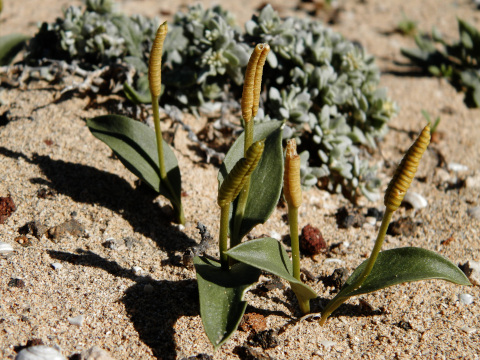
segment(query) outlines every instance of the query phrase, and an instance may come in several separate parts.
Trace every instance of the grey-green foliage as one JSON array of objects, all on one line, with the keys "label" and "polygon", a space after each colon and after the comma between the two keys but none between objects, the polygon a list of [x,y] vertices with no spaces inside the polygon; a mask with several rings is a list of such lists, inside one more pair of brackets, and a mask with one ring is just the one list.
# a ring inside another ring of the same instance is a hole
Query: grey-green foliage
[{"label": "grey-green foliage", "polygon": [[85,9],[73,6],[67,8],[64,12],[64,18],[59,18],[52,24],[43,23],[37,34],[30,42],[26,58],[32,61],[45,58],[71,61],[75,60],[80,62],[83,66],[89,68],[114,62],[119,58],[133,64],[141,73],[147,70],[145,55],[148,53],[159,23],[157,19],[152,20],[139,15],[127,16],[119,12],[113,0],[87,0]]},{"label": "grey-green foliage", "polygon": [[[367,55],[361,46],[350,42],[318,21],[310,19],[282,18],[269,5],[245,24],[245,31],[235,25],[233,15],[219,7],[205,9],[200,5],[193,5],[184,12],[177,12],[169,25],[169,31],[164,44],[162,78],[164,89],[161,100],[165,104],[176,105],[189,110],[214,108],[223,100],[232,98],[240,100],[245,67],[255,44],[265,42],[271,46],[264,71],[263,86],[267,90],[262,96],[263,105],[257,115],[258,122],[270,119],[286,120],[283,138],[297,138],[302,155],[302,180],[306,187],[316,184],[319,179],[332,191],[340,191],[353,199],[360,191],[368,197],[373,197],[378,186],[374,168],[367,166],[367,149],[375,148],[375,140],[386,133],[388,120],[396,114],[396,105],[387,98],[385,90],[378,88],[380,74],[372,56]],[[84,11],[74,7],[67,8],[64,19],[59,19],[53,24],[44,24],[30,44],[29,59],[60,58],[79,61],[91,67],[122,60],[134,65],[137,70],[136,82],[132,84],[141,93],[148,93],[145,77],[149,49],[159,22],[138,16],[127,17],[117,11],[112,0],[88,0]]]},{"label": "grey-green foliage", "polygon": [[187,12],[179,12],[175,14],[173,22],[169,26],[169,31],[164,46],[164,66],[163,77],[166,88],[166,96],[178,100],[185,106],[201,106],[212,100],[218,99],[224,93],[226,86],[240,86],[243,82],[243,71],[248,61],[250,51],[250,47],[242,41],[241,29],[235,25],[233,15],[218,6],[206,10],[199,4],[189,7]]},{"label": "grey-green foliage", "polygon": [[305,185],[315,183],[316,178],[329,177],[331,181],[327,184],[331,190],[341,190],[349,196],[355,196],[355,190],[360,189],[367,197],[372,197],[379,183],[374,176],[374,169],[369,168],[366,160],[361,158],[365,154],[364,147],[375,148],[375,138],[383,136],[387,130],[387,122],[396,112],[396,105],[387,98],[385,90],[378,88],[380,74],[372,56],[367,55],[362,47],[347,40],[337,33],[315,20],[291,18],[283,20],[270,6],[266,6],[258,16],[246,23],[247,40],[254,43],[267,41],[273,49],[266,61],[270,66],[265,69],[265,80],[270,81],[266,85],[269,89],[265,107],[271,118],[286,119],[288,127],[286,137],[297,137],[300,147],[309,152],[309,156],[303,155],[302,170]]},{"label": "grey-green foliage", "polygon": [[414,63],[422,68],[426,72],[434,76],[443,77],[447,78],[459,91],[465,91],[465,102],[468,107],[480,107],[480,31],[467,22],[461,19],[457,19],[458,23],[459,41],[448,44],[440,32],[434,28],[432,32],[431,36],[422,35],[418,35],[414,38],[418,48],[414,49],[402,49],[402,54],[408,58]]}]

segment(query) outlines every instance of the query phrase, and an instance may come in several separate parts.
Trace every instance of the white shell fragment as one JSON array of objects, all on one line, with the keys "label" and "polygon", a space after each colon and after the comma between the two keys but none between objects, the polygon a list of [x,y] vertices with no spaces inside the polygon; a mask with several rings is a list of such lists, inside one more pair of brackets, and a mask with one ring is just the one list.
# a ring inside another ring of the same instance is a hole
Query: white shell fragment
[{"label": "white shell fragment", "polygon": [[469,305],[473,303],[473,296],[469,294],[463,293],[464,294],[460,294],[459,297],[460,302],[465,305]]},{"label": "white shell fragment", "polygon": [[143,273],[143,269],[139,266],[134,266],[132,269],[133,273],[137,276],[141,276]]},{"label": "white shell fragment", "polygon": [[14,249],[13,248],[10,244],[4,242],[0,242],[0,255],[8,255],[13,252]]},{"label": "white shell fragment", "polygon": [[409,204],[416,210],[418,210],[427,207],[428,203],[426,199],[421,195],[419,193],[413,192],[408,191],[404,197],[403,201]]},{"label": "white shell fragment", "polygon": [[447,165],[448,169],[448,170],[456,172],[468,171],[468,167],[464,165],[457,163],[450,163]]},{"label": "white shell fragment", "polygon": [[89,349],[82,352],[81,355],[81,360],[116,360],[105,350],[104,350],[97,346],[93,346],[93,347]]},{"label": "white shell fragment", "polygon": [[44,345],[38,345],[40,346],[35,346],[24,349],[19,352],[15,358],[15,360],[67,360],[62,354],[55,349]]},{"label": "white shell fragment", "polygon": [[68,322],[72,325],[74,325],[80,327],[82,326],[84,319],[85,318],[84,315],[80,315],[75,317],[70,317],[68,318]]},{"label": "white shell fragment", "polygon": [[63,266],[62,264],[58,263],[52,263],[51,265],[54,270],[60,270]]}]

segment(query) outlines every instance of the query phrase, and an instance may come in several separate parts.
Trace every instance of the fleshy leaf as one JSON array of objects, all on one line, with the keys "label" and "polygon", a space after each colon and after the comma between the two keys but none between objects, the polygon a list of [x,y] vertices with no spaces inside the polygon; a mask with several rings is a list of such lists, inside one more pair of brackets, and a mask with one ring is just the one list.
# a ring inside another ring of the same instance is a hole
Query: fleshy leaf
[{"label": "fleshy leaf", "polygon": [[131,85],[126,82],[125,81],[123,88],[125,95],[129,100],[136,104],[142,104],[151,103],[151,97],[150,92],[143,93],[139,92],[132,87]]},{"label": "fleshy leaf", "polygon": [[243,300],[244,294],[249,287],[257,281],[260,274],[260,270],[245,264],[239,263],[232,266],[230,270],[226,271],[221,269],[220,263],[205,258],[195,257],[194,263],[197,274],[197,280],[199,293],[200,307],[200,313],[206,333],[215,350],[230,338],[238,327],[247,306],[247,302]]},{"label": "fleshy leaf", "polygon": [[352,296],[364,294],[402,283],[424,280],[435,279],[440,279],[461,285],[471,285],[468,279],[462,271],[454,264],[442,256],[434,252],[425,249],[413,247],[403,247],[380,252],[372,270],[359,289],[352,289],[350,285],[354,283],[357,277],[360,276],[368,260],[359,265],[348,279],[340,292],[328,303],[323,312],[330,313]]},{"label": "fleshy leaf", "polygon": [[305,300],[315,299],[318,295],[308,286],[304,284],[293,276],[293,269],[291,261],[282,245],[276,239],[270,238],[261,238],[242,243],[232,248],[226,252],[227,255],[236,260],[265,271],[289,281],[292,288],[296,295]]},{"label": "fleshy leaf", "polygon": [[[264,151],[261,159],[255,170],[251,176],[249,194],[242,224],[236,237],[241,238],[250,231],[253,227],[266,221],[275,208],[281,193],[283,177],[283,158],[281,142],[282,140],[282,122],[274,121],[264,122],[266,123],[255,124],[253,142],[266,138]],[[218,175],[219,187],[226,176],[240,159],[244,157],[244,134],[241,134],[229,150],[226,156]]]},{"label": "fleshy leaf", "polygon": [[125,166],[134,174],[156,191],[170,199],[175,206],[175,199],[181,199],[181,179],[179,167],[174,153],[165,141],[163,141],[163,147],[167,176],[173,188],[175,194],[171,194],[166,186],[161,186],[160,180],[157,150],[155,132],[144,124],[126,117],[118,115],[106,115],[93,118],[87,120],[87,125],[94,136],[101,140],[111,148]]},{"label": "fleshy leaf", "polygon": [[11,34],[0,37],[0,66],[8,65],[12,62],[15,57],[22,49],[26,42],[30,37],[20,34]]}]

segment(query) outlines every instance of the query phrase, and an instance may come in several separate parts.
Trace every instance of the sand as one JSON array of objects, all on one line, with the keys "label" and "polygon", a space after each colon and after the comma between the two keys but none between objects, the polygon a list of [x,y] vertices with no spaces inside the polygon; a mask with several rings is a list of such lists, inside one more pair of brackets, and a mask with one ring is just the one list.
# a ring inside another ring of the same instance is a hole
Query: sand
[{"label": "sand", "polygon": [[[246,358],[245,345],[264,359],[454,359],[478,359],[480,355],[480,288],[460,286],[436,280],[401,285],[348,301],[322,328],[315,320],[296,321],[300,315],[289,286],[265,276],[255,290],[248,293],[248,313],[260,313],[265,317],[268,329],[276,330],[277,345],[269,349],[248,345],[249,332],[239,331],[215,353],[204,332],[200,317],[195,272],[181,263],[185,249],[201,241],[195,224],[202,221],[217,240],[219,212],[216,201],[218,167],[207,162],[181,127],[175,132],[175,151],[182,172],[186,226],[171,225],[162,209],[169,202],[135,185],[136,178],[113,156],[110,149],[91,135],[83,119],[108,112],[105,108],[88,109],[89,98],[74,96],[57,102],[62,86],[34,80],[24,88],[0,86],[0,111],[8,120],[0,125],[0,197],[11,196],[17,208],[0,227],[0,241],[13,245],[14,253],[0,261],[0,359],[13,359],[20,346],[35,338],[47,345],[57,346],[67,358],[96,345],[108,351],[114,359],[175,359],[206,354],[216,359]],[[435,24],[450,40],[457,39],[456,16],[480,26],[480,13],[471,1],[390,1],[370,0],[366,2],[340,2],[343,8],[333,29],[360,43],[372,54],[383,72],[381,83],[400,107],[399,115],[390,122],[391,130],[371,159],[379,164],[379,174],[385,187],[396,163],[412,142],[410,132],[419,132],[425,123],[420,110],[425,109],[434,118],[440,115],[443,138],[428,149],[412,189],[427,199],[428,207],[418,210],[402,206],[393,218],[409,217],[419,224],[412,235],[388,236],[383,249],[414,245],[435,251],[457,264],[480,260],[479,221],[466,212],[479,205],[480,147],[480,110],[466,108],[462,96],[445,80],[404,74],[396,62],[405,62],[400,53],[400,47],[414,47],[413,39],[392,32],[404,13],[418,22],[419,29],[427,31]],[[340,230],[334,215],[340,207],[350,205],[345,198],[315,188],[303,194],[300,223],[319,226],[328,245],[341,244],[328,256],[302,257],[302,266],[317,278],[308,283],[320,296],[311,306],[318,312],[334,294],[332,288],[317,280],[344,266],[349,274],[371,250],[379,224]],[[6,1],[0,17],[0,36],[17,31],[33,36],[40,21],[52,21],[61,14],[62,7],[81,2],[24,0]],[[151,16],[174,11],[189,1],[126,1],[121,2],[124,12]],[[73,220],[77,227],[57,237],[27,235],[19,241],[26,224],[35,221],[49,229]],[[289,233],[280,207],[265,224],[253,230],[253,236]],[[249,18],[262,1],[225,2],[224,7],[234,12],[240,24]],[[295,10],[296,1],[278,0],[271,3],[285,15],[306,16],[305,10]],[[198,132],[208,119],[185,116],[185,122]],[[382,202],[361,201],[363,214],[367,207],[382,208]],[[470,294],[474,300],[469,306],[459,301],[460,294]],[[84,315],[80,326],[71,324],[68,319]],[[449,170],[447,164],[462,164],[463,171]],[[261,291],[263,285],[274,282],[269,291]],[[64,79],[66,85],[76,80],[72,77]],[[171,122],[165,121],[164,130],[169,131]],[[216,255],[215,247],[208,254]]]}]

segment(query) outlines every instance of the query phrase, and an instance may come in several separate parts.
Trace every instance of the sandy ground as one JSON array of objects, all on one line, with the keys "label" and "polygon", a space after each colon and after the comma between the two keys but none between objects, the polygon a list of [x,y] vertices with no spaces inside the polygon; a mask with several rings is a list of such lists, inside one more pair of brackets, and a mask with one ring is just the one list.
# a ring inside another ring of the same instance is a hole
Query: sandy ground
[{"label": "sandy ground", "polygon": [[[176,132],[175,149],[182,173],[187,224],[182,229],[167,222],[161,208],[167,201],[135,187],[135,177],[128,172],[105,145],[93,137],[84,124],[85,118],[104,113],[106,109],[86,110],[88,100],[74,97],[62,102],[54,102],[62,88],[35,81],[26,89],[0,88],[0,115],[9,110],[8,121],[0,124],[0,196],[11,196],[17,209],[0,227],[0,241],[13,245],[14,253],[0,261],[0,359],[13,359],[18,348],[34,338],[59,348],[67,358],[97,344],[117,359],[172,359],[207,354],[216,359],[246,358],[247,332],[239,331],[215,353],[204,333],[200,317],[194,270],[182,265],[181,258],[185,248],[201,241],[195,224],[200,220],[217,239],[219,210],[215,204],[217,167],[204,162],[182,129]],[[332,27],[350,39],[360,41],[369,53],[374,54],[384,74],[381,83],[400,107],[400,115],[391,122],[392,129],[381,144],[381,152],[374,155],[379,164],[379,175],[386,184],[393,171],[392,166],[411,143],[410,131],[418,132],[425,122],[420,112],[424,108],[434,117],[441,116],[440,130],[444,137],[427,151],[412,189],[428,199],[428,207],[417,211],[403,207],[394,215],[394,220],[407,216],[419,223],[413,235],[388,236],[384,247],[417,246],[438,252],[457,264],[480,260],[480,220],[468,215],[467,211],[479,205],[480,145],[480,111],[465,108],[462,97],[444,80],[397,74],[401,47],[413,47],[413,40],[391,32],[402,17],[402,11],[419,23],[420,30],[428,31],[434,24],[450,39],[457,39],[456,16],[480,26],[480,14],[471,1],[370,0],[365,2],[345,1],[337,23]],[[349,301],[321,328],[316,321],[294,322],[299,315],[292,292],[284,285],[273,286],[270,291],[249,291],[247,313],[257,312],[265,316],[268,328],[277,331],[278,345],[269,349],[248,345],[261,359],[412,359],[478,359],[480,355],[480,288],[455,286],[441,281],[428,281],[399,286]],[[300,222],[319,226],[328,245],[341,244],[330,257],[302,258],[302,266],[317,278],[329,275],[337,268],[344,267],[350,272],[365,258],[373,244],[379,223],[358,228],[339,229],[334,215],[339,208],[349,204],[343,197],[315,189],[305,193]],[[79,1],[4,0],[4,10],[0,17],[0,35],[16,32],[34,35],[38,21],[52,21],[61,14],[62,7]],[[34,221],[51,228],[73,219],[81,226],[55,238],[26,236],[29,246],[23,246],[18,238],[27,223]],[[173,12],[188,1],[121,1],[124,12],[153,16],[168,11]],[[283,217],[285,210],[278,209],[269,221],[253,231],[253,235],[289,233]],[[248,19],[262,1],[246,0],[239,3],[225,2],[224,6],[235,12],[240,24]],[[318,311],[333,295],[333,289],[314,279],[308,283],[320,294],[312,307]],[[305,16],[305,11],[295,11],[292,1],[281,0],[271,2],[283,14]],[[462,172],[437,166],[442,155],[446,164],[460,164],[466,167]],[[187,117],[186,121],[198,132],[206,120]],[[473,302],[467,306],[459,301],[459,294],[472,294]],[[82,326],[72,325],[67,319],[84,315]],[[382,207],[382,203],[365,203],[366,206]]]}]

